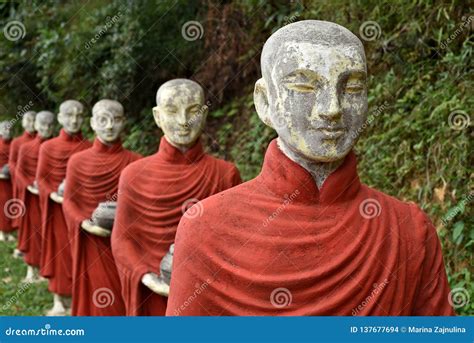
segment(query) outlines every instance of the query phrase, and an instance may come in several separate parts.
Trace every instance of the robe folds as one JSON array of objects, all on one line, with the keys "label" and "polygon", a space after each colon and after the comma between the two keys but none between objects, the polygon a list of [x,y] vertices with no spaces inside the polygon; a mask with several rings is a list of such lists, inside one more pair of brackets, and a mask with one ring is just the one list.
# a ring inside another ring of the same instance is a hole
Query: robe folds
[{"label": "robe folds", "polygon": [[[24,131],[22,135],[13,139],[11,145],[10,149],[10,153],[8,162],[11,176],[12,192],[13,199],[18,199],[18,187],[15,178],[15,174],[16,168],[20,147],[25,143],[32,141],[36,137],[36,133],[31,133]],[[18,229],[20,221],[20,216],[14,215],[11,221],[12,230]]]},{"label": "robe folds", "polygon": [[[124,170],[120,179],[117,215],[112,236],[112,249],[122,283],[122,291],[126,306],[127,315],[165,315],[167,299],[153,292],[141,283],[142,276],[150,271],[160,275],[160,262],[174,241],[177,225],[186,208],[209,196],[241,183],[240,175],[236,167],[229,162],[212,157],[204,152],[200,141],[184,153],[174,147],[163,137],[160,143],[159,151],[153,155],[133,163]],[[192,211],[197,216],[204,210],[197,204]]]},{"label": "robe folds", "polygon": [[[12,209],[8,202],[12,197],[12,186],[11,179],[6,180],[0,180],[0,231],[7,233],[12,232],[12,226],[11,219],[14,215],[14,213],[10,213]],[[8,162],[11,144],[11,140],[0,139],[0,171],[4,165],[8,164]],[[4,208],[6,204],[7,208]]]},{"label": "robe folds", "polygon": [[125,314],[125,307],[121,295],[120,281],[110,247],[110,237],[100,237],[87,232],[80,228],[83,220],[89,219],[100,202],[111,201],[116,201],[120,173],[127,165],[141,157],[141,156],[123,148],[121,142],[110,145],[103,144],[96,138],[91,148],[74,154],[69,160],[66,173],[66,179],[63,208],[72,246],[73,274],[72,295],[72,315],[85,316],[112,316]]},{"label": "robe folds", "polygon": [[20,217],[18,241],[18,249],[24,253],[24,260],[29,266],[40,267],[42,233],[41,230],[41,215],[40,200],[39,196],[28,191],[27,187],[33,184],[35,180],[40,146],[47,140],[37,135],[32,141],[22,144],[19,151],[15,173],[15,181],[18,188],[17,193],[18,198],[23,204],[25,210],[24,215]]},{"label": "robe folds", "polygon": [[70,247],[67,227],[62,209],[62,205],[57,203],[50,199],[50,194],[57,191],[59,184],[65,179],[67,163],[70,157],[75,153],[91,147],[91,143],[82,136],[82,134],[70,135],[61,129],[59,136],[48,141],[41,145],[39,155],[36,178],[38,184],[41,208],[42,219],[41,264],[40,274],[49,279],[49,283],[48,288],[50,292],[69,297],[72,293],[71,287],[72,281],[72,264]]},{"label": "robe folds", "polygon": [[349,153],[340,167],[329,176],[319,190],[310,173],[284,155],[274,139],[268,147],[261,173],[255,179],[203,200],[203,216],[192,220],[183,216],[177,231],[172,275],[167,315],[400,315],[454,315],[453,310],[449,303],[449,289],[439,240],[435,229],[428,218],[415,204],[402,202],[360,183],[357,171],[355,153]]}]

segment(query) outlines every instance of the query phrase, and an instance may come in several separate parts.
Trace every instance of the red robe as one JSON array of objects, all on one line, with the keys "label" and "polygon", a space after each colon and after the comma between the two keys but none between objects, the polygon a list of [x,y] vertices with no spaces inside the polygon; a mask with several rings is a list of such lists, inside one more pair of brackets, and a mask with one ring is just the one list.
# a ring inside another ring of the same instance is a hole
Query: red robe
[{"label": "red robe", "polygon": [[72,263],[68,232],[62,209],[62,205],[57,203],[50,199],[50,194],[57,191],[59,185],[65,177],[66,171],[67,163],[71,155],[75,153],[91,147],[91,143],[83,137],[80,133],[72,136],[61,130],[59,136],[48,141],[43,144],[40,149],[36,178],[40,192],[40,196],[42,219],[41,267],[40,272],[43,277],[49,278],[49,291],[65,296],[70,296],[72,293]]},{"label": "red robe", "polygon": [[127,165],[141,157],[141,156],[123,148],[120,142],[110,146],[105,145],[96,139],[91,148],[75,154],[70,159],[67,166],[65,192],[63,206],[64,214],[72,243],[73,274],[72,297],[72,314],[82,316],[112,316],[125,314],[125,308],[121,295],[120,281],[110,247],[110,238],[101,237],[88,233],[81,228],[82,221],[90,218],[99,203],[107,201],[116,201],[119,178],[121,172]]},{"label": "red robe", "polygon": [[[12,186],[11,179],[6,180],[0,180],[0,231],[7,233],[12,231],[11,219],[14,214],[9,212],[13,209],[8,209],[9,206],[7,202],[12,198]],[[11,140],[5,140],[0,138],[0,172],[4,165],[9,163],[8,162],[11,144]],[[4,206],[7,205],[7,208]]]},{"label": "red robe", "polygon": [[[11,176],[12,191],[13,199],[19,199],[18,192],[18,187],[15,178],[15,174],[18,157],[20,147],[25,143],[32,141],[36,137],[36,133],[31,133],[24,131],[22,135],[13,139],[11,145],[10,149],[10,153],[8,162]],[[12,230],[16,230],[19,226],[20,220],[20,216],[13,216],[11,223]]]},{"label": "red robe", "polygon": [[163,136],[159,150],[156,154],[133,163],[124,170],[120,179],[118,208],[112,236],[112,248],[122,284],[122,291],[128,315],[165,315],[167,298],[154,293],[141,283],[142,276],[150,271],[160,275],[160,262],[174,241],[177,226],[182,215],[183,207],[187,200],[192,199],[190,205],[209,196],[241,183],[239,172],[233,164],[205,154],[200,142],[183,154],[180,150],[174,147]]},{"label": "red robe", "polygon": [[319,191],[309,172],[285,156],[273,141],[268,148],[261,174],[254,179],[203,201],[203,216],[193,220],[183,217],[177,230],[173,269],[167,315],[361,315],[454,315],[453,310],[448,301],[449,289],[439,240],[435,229],[427,217],[415,204],[402,202],[360,183],[357,172],[355,155],[351,152],[340,167],[330,175]]},{"label": "red robe", "polygon": [[27,186],[32,185],[35,181],[40,145],[47,140],[37,135],[32,141],[22,144],[19,151],[15,174],[15,178],[18,192],[17,196],[23,203],[26,209],[26,214],[20,217],[18,241],[18,249],[25,254],[24,259],[29,266],[40,267],[41,247],[41,217],[40,200],[38,195],[33,194],[27,190]]}]

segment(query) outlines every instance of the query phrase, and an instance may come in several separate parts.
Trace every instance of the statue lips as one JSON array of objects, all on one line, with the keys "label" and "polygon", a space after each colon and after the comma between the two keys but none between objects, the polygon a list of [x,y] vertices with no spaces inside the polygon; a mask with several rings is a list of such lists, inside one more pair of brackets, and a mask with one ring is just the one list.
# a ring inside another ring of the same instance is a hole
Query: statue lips
[{"label": "statue lips", "polygon": [[315,132],[316,131],[322,134],[324,139],[329,139],[334,140],[339,138],[344,134],[345,130],[345,128],[340,126],[330,127],[332,126],[320,126],[315,128]]},{"label": "statue lips", "polygon": [[108,142],[110,142],[116,139],[116,133],[112,130],[106,130],[108,131],[104,131],[103,135],[104,137],[103,139]]},{"label": "statue lips", "polygon": [[188,129],[180,129],[182,130],[178,130],[177,133],[180,136],[188,136],[190,132],[190,130]]},{"label": "statue lips", "polygon": [[71,132],[75,133],[79,131],[80,127],[78,124],[71,124],[69,129],[70,129]]}]

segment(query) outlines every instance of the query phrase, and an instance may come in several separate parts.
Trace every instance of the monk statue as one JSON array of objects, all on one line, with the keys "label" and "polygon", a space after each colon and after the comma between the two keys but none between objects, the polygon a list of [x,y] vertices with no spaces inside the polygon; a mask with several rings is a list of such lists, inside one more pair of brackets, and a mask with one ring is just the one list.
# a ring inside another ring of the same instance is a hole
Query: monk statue
[{"label": "monk statue", "polygon": [[38,186],[36,176],[40,146],[53,136],[54,130],[55,115],[51,112],[47,111],[41,111],[36,115],[35,122],[35,129],[38,134],[32,141],[22,144],[19,151],[15,174],[15,178],[18,189],[18,198],[23,203],[26,210],[25,215],[20,218],[18,241],[18,249],[24,253],[24,260],[28,267],[25,282],[35,282],[43,280],[38,274],[38,270],[40,266],[41,258],[42,232],[41,209]]},{"label": "monk statue", "polygon": [[72,269],[71,248],[69,244],[68,231],[61,203],[55,201],[58,188],[65,178],[67,163],[70,157],[77,152],[90,148],[92,144],[82,136],[81,129],[85,114],[84,107],[78,100],[68,100],[61,103],[57,117],[62,127],[58,136],[42,144],[40,148],[36,176],[36,180],[38,185],[42,220],[42,229],[40,275],[48,279],[48,289],[54,296],[53,307],[45,314],[51,316],[63,316],[70,313],[70,307],[72,291]]},{"label": "monk statue", "polygon": [[120,137],[125,125],[125,115],[123,106],[118,101],[105,99],[96,103],[92,110],[91,126],[97,136],[91,148],[78,152],[71,156],[68,162],[65,179],[63,207],[64,216],[68,227],[72,256],[72,315],[79,316],[117,316],[125,314],[125,308],[121,295],[120,281],[112,254],[110,243],[110,224],[107,220],[113,219],[115,215],[115,208],[111,205],[118,197],[118,184],[121,171],[130,163],[142,157],[126,149],[122,145]]},{"label": "monk statue", "polygon": [[[15,177],[16,166],[20,147],[25,143],[32,141],[36,135],[36,131],[34,127],[36,112],[32,111],[29,111],[23,114],[21,123],[24,130],[22,135],[13,139],[10,146],[10,152],[8,162],[8,168],[10,175],[12,187],[12,199],[10,203],[9,212],[11,215],[11,224],[12,232],[18,229],[19,225],[20,219],[24,213],[23,208],[19,202],[17,185]],[[22,259],[23,255],[16,247],[12,256]]]},{"label": "monk statue", "polygon": [[14,241],[15,239],[11,232],[13,231],[11,221],[14,214],[11,210],[12,202],[11,203],[12,195],[12,187],[8,163],[12,139],[11,124],[7,121],[2,121],[0,124],[0,241]]},{"label": "monk statue", "polygon": [[261,172],[255,179],[202,201],[203,214],[197,218],[183,216],[177,231],[167,315],[289,315],[294,316],[313,315],[391,315],[402,316],[425,315],[454,315],[449,302],[449,289],[439,240],[435,228],[422,210],[414,203],[405,203],[361,183],[357,173],[357,161],[353,148],[365,122],[368,108],[366,60],[362,42],[346,28],[331,22],[307,20],[287,25],[275,32],[265,43],[261,56],[262,78],[255,83],[254,102],[259,118],[277,131],[278,138],[269,143]]},{"label": "monk statue", "polygon": [[[199,216],[201,207],[200,200],[241,183],[239,172],[233,164],[213,157],[205,152],[200,137],[205,126],[208,110],[203,89],[198,83],[185,79],[174,79],[163,84],[157,91],[156,100],[157,106],[153,108],[153,115],[156,123],[163,133],[157,153],[133,163],[124,170],[120,180],[117,213],[112,234],[112,249],[122,283],[122,291],[128,315],[165,315],[167,299],[169,289],[169,279],[159,271],[162,260],[174,242],[176,229],[181,218],[188,208],[192,208],[193,214]],[[170,262],[163,265],[170,267]]]}]

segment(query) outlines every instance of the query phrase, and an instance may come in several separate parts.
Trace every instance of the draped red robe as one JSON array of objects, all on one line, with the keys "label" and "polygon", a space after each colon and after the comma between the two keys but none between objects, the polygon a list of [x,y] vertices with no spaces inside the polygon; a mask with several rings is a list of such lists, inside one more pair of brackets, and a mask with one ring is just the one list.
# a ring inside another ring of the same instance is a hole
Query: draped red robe
[{"label": "draped red robe", "polygon": [[182,218],[177,231],[170,295],[168,302],[167,315],[401,315],[453,315],[453,310],[448,301],[449,291],[440,244],[436,231],[427,217],[415,204],[402,202],[360,183],[357,172],[355,155],[351,152],[340,167],[330,175],[319,191],[309,172],[285,156],[273,141],[268,148],[261,174],[254,179],[203,201],[204,212],[202,217],[194,219]]},{"label": "draped red robe", "polygon": [[[24,131],[22,135],[13,139],[11,145],[10,149],[10,153],[8,163],[11,176],[12,191],[13,199],[18,199],[18,187],[15,178],[15,174],[16,168],[19,152],[20,147],[25,143],[32,141],[36,137],[36,133],[31,133]],[[16,230],[19,226],[20,220],[19,216],[13,215],[11,223],[12,230]]]},{"label": "draped red robe", "polygon": [[[11,179],[6,180],[0,180],[0,231],[7,233],[12,231],[12,227],[11,222],[12,215],[6,215],[9,213],[8,208],[5,210],[5,206],[10,199],[12,199],[12,186]],[[4,165],[9,163],[8,162],[11,144],[11,140],[7,140],[0,138],[0,171]]]},{"label": "draped red robe", "polygon": [[27,190],[27,186],[34,184],[37,168],[39,151],[40,147],[46,140],[38,135],[32,141],[22,144],[19,151],[15,174],[15,178],[18,192],[17,196],[23,203],[26,210],[24,215],[20,217],[18,241],[18,249],[25,254],[24,259],[29,266],[40,267],[41,247],[41,217],[40,200],[38,195],[33,194]]},{"label": "draped red robe", "polygon": [[40,196],[42,219],[41,267],[40,271],[41,275],[49,279],[48,291],[65,296],[70,296],[72,293],[71,287],[72,281],[72,261],[67,227],[62,209],[62,205],[57,203],[50,199],[50,194],[57,191],[59,185],[65,177],[67,164],[70,157],[75,153],[91,147],[91,143],[83,137],[81,133],[74,135],[70,135],[61,129],[59,136],[48,141],[43,144],[40,149],[36,178],[40,192]]},{"label": "draped red robe", "polygon": [[125,307],[121,295],[120,281],[112,254],[109,237],[105,238],[91,234],[81,229],[82,220],[89,219],[99,203],[107,201],[116,201],[119,178],[121,172],[127,165],[141,157],[141,156],[123,148],[121,142],[108,146],[96,139],[91,148],[75,154],[70,159],[67,166],[65,192],[63,206],[64,214],[72,243],[73,274],[72,297],[72,314],[82,316],[87,315],[94,316],[99,315],[106,316],[125,315]]},{"label": "draped red robe", "polygon": [[122,291],[128,315],[165,315],[167,298],[154,293],[141,283],[142,276],[150,271],[160,275],[160,262],[174,241],[177,226],[182,215],[183,207],[190,198],[192,203],[241,183],[239,172],[233,164],[213,157],[204,153],[200,141],[183,154],[180,150],[174,147],[163,137],[158,152],[151,156],[135,162],[124,170],[120,179],[118,208],[112,236],[112,248],[122,284]]}]

